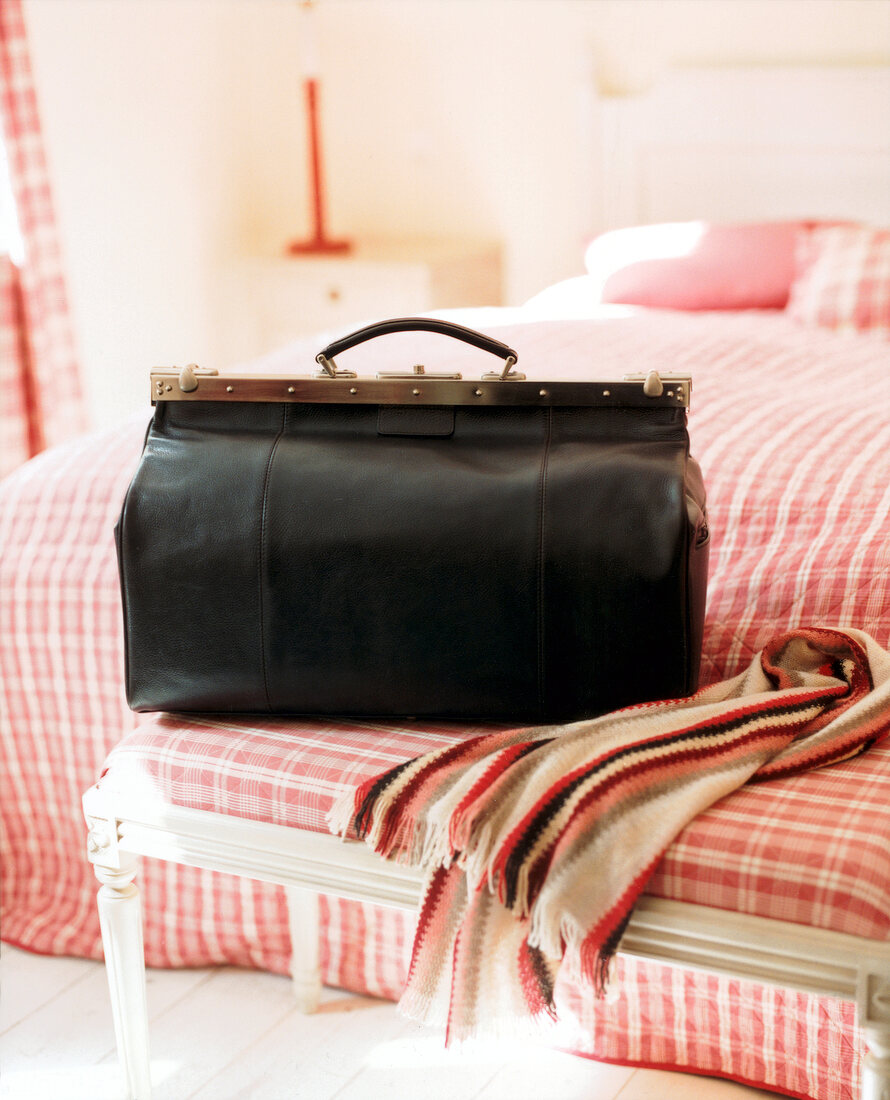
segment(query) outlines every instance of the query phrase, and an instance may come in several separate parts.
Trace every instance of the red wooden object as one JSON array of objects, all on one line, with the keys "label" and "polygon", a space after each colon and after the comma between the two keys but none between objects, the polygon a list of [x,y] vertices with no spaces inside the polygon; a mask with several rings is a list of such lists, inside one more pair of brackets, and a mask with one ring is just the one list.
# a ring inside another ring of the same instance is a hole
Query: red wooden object
[{"label": "red wooden object", "polygon": [[345,253],[353,246],[349,240],[333,240],[326,236],[326,198],[323,171],[320,130],[318,117],[319,97],[319,83],[317,77],[309,76],[304,82],[310,157],[310,189],[313,235],[307,240],[291,242],[288,246],[288,253],[296,254]]}]

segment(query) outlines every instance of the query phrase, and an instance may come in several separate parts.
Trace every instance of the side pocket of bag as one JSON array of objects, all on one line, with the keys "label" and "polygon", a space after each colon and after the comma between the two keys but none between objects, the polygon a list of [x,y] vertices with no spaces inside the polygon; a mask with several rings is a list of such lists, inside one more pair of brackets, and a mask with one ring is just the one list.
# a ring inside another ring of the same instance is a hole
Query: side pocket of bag
[{"label": "side pocket of bag", "polygon": [[[131,702],[129,641],[130,629],[129,625],[128,602],[123,547],[123,532],[127,507],[133,484],[133,478],[126,490],[118,518],[114,525],[113,532],[117,561],[123,625],[123,648],[125,695],[129,705]],[[143,442],[142,455],[144,453],[157,413],[148,422]]]},{"label": "side pocket of bag", "polygon": [[693,458],[687,457],[686,499],[689,528],[689,545],[687,571],[687,621],[688,671],[687,694],[692,694],[698,687],[706,608],[710,545],[710,530],[708,522],[705,485],[700,467]]}]

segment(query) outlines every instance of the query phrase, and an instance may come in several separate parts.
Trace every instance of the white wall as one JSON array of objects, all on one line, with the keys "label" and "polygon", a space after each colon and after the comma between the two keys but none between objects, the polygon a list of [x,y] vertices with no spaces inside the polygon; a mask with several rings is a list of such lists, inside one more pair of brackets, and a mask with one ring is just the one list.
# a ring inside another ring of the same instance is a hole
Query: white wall
[{"label": "white wall", "polygon": [[[579,268],[583,240],[597,229],[597,181],[590,171],[597,124],[588,93],[595,77],[608,94],[632,92],[648,85],[668,65],[790,62],[885,63],[890,61],[890,0],[321,0],[316,13],[324,78],[325,136],[333,231],[352,235],[476,235],[504,242],[508,301],[516,302]],[[308,229],[299,75],[302,16],[292,0],[26,0],[25,9],[79,339],[95,425],[107,424],[145,401],[147,370],[154,363],[226,362],[225,330],[218,323],[218,275],[235,256],[276,250]]]},{"label": "white wall", "polygon": [[230,31],[211,4],[38,0],[25,7],[47,151],[69,275],[69,288],[94,422],[100,426],[148,400],[148,366],[194,359],[208,344],[212,271],[230,239],[234,210],[228,181],[236,168],[235,143],[225,140],[231,124],[232,101],[226,98],[224,57]]}]

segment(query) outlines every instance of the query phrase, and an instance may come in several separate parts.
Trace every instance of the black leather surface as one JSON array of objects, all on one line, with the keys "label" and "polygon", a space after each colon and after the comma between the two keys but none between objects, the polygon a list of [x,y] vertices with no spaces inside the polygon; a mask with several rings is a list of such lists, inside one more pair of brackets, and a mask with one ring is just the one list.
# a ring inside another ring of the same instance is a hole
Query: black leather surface
[{"label": "black leather surface", "polygon": [[393,406],[379,406],[377,416],[377,431],[379,435],[432,436],[451,436],[454,430],[454,408],[447,406]]},{"label": "black leather surface", "polygon": [[160,404],[119,523],[119,550],[126,625],[128,698],[133,708],[504,720],[531,723],[569,720],[637,701],[686,694],[696,686],[707,569],[701,481],[689,459],[683,409],[455,408],[450,418],[383,416],[383,428],[376,406],[181,403]]}]

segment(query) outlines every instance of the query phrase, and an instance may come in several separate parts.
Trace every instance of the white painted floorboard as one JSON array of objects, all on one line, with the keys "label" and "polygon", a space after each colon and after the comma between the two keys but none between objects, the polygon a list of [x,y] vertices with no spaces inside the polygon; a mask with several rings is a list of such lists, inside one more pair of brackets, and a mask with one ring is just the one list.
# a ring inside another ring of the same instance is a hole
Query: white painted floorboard
[{"label": "white painted floorboard", "polygon": [[[766,1100],[771,1094],[727,1082],[688,1075],[611,1066],[526,1044],[477,1044],[445,1052],[439,1036],[401,1018],[391,1003],[326,989],[319,1012],[307,1017],[294,1008],[287,978],[231,968],[205,970],[148,971],[155,1100],[431,1100]],[[37,957],[4,944],[0,953],[0,1099],[5,1100],[119,1100],[122,1094],[103,966],[85,960]]]}]

